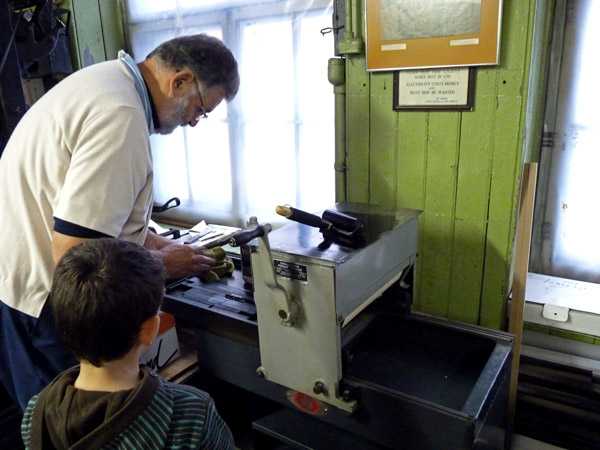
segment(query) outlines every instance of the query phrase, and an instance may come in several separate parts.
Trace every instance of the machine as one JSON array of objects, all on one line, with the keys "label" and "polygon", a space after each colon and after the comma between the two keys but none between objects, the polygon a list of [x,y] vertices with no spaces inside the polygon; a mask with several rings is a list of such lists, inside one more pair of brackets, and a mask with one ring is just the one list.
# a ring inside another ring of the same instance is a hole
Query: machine
[{"label": "machine", "polygon": [[393,210],[364,204],[344,202],[315,215],[287,209],[281,212],[293,221],[274,231],[267,223],[233,236],[230,242],[235,247],[251,239],[252,287],[237,272],[213,284],[194,278],[180,280],[168,286],[164,309],[193,324],[201,372],[280,404],[282,408],[251,420],[256,433],[294,448],[469,449],[502,448],[512,345],[511,335],[411,312],[411,293],[404,282],[417,260],[419,210]]}]

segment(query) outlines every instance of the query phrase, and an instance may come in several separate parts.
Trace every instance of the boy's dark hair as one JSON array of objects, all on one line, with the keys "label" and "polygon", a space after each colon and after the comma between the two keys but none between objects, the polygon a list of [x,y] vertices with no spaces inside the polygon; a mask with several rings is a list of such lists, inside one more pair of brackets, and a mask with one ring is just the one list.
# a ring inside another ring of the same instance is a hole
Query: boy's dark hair
[{"label": "boy's dark hair", "polygon": [[172,69],[179,70],[186,68],[190,69],[199,81],[203,83],[207,89],[221,87],[228,101],[234,98],[239,88],[240,81],[236,59],[231,52],[222,41],[217,38],[204,34],[190,35],[172,39],[161,44],[150,53],[146,58],[155,58]]},{"label": "boy's dark hair", "polygon": [[91,239],[71,248],[66,252],[57,265],[50,294],[57,330],[60,336],[78,359],[88,361],[99,368],[102,363],[117,359],[125,355],[135,344],[143,323],[158,312],[163,299],[165,272],[163,264],[142,246],[115,238]]}]

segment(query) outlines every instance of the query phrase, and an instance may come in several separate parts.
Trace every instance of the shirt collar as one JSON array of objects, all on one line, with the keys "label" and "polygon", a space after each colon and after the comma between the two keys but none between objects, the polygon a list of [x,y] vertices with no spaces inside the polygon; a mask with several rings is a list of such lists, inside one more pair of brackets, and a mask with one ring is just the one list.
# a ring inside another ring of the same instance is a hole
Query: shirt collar
[{"label": "shirt collar", "polygon": [[145,79],[144,80],[144,84],[146,88],[151,108],[152,117],[154,125],[154,129],[156,130],[160,129],[160,123],[155,105],[151,94]]}]

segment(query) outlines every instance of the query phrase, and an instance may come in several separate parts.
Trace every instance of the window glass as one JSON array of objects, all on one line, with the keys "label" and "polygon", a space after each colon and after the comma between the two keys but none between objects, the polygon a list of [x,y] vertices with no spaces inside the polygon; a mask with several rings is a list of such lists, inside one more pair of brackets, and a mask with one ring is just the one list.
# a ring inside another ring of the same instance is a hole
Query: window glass
[{"label": "window glass", "polygon": [[600,189],[600,154],[597,149],[600,138],[600,117],[594,110],[600,100],[599,90],[589,87],[595,84],[595,75],[600,67],[596,53],[596,47],[600,37],[600,29],[597,25],[600,18],[600,2],[593,0],[568,0],[564,14],[567,22],[555,24],[559,32],[554,39],[554,45],[562,46],[561,58],[554,58],[553,63],[558,62],[560,67],[551,65],[550,74],[559,74],[555,89],[549,90],[546,111],[546,124],[550,144],[543,148],[542,161],[549,160],[542,167],[536,200],[543,208],[536,212],[535,226],[543,231],[536,233],[541,237],[533,243],[530,271],[565,278],[600,283],[600,235],[597,231],[597,225],[600,221],[600,214],[596,205],[596,194]]},{"label": "window glass", "polygon": [[139,62],[160,43],[173,37],[203,32],[223,40],[238,59],[241,81],[239,93],[231,103],[224,102],[194,128],[186,127],[175,130],[170,136],[151,136],[155,170],[155,203],[162,203],[175,196],[181,199],[181,206],[163,213],[160,217],[191,223],[202,220],[240,226],[253,214],[262,222],[285,222],[273,212],[278,204],[287,204],[313,212],[329,207],[335,202],[334,143],[334,103],[333,88],[327,80],[327,63],[334,55],[333,33],[322,34],[321,30],[331,26],[332,0],[295,1],[209,0],[201,2],[186,0],[159,2],[128,0],[128,36],[134,59]]}]

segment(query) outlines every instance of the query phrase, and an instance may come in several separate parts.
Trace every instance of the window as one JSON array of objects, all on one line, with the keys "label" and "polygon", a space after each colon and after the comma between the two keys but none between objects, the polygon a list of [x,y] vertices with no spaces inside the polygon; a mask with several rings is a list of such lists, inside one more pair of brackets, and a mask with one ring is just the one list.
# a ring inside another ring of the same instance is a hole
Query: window
[{"label": "window", "polygon": [[201,221],[240,226],[253,214],[262,222],[284,221],[273,212],[278,204],[288,204],[312,212],[329,207],[335,202],[334,181],[334,104],[333,88],[327,80],[327,63],[334,53],[333,33],[322,34],[321,30],[331,26],[332,2],[323,0],[300,1],[188,0],[129,0],[127,4],[129,40],[134,60],[142,60],[158,44],[173,37],[203,32],[222,39],[238,59],[241,80],[240,91],[232,102],[223,104],[196,126],[177,129],[171,136],[151,136],[155,171],[155,202],[162,203],[173,197],[181,198],[181,206],[160,215],[186,223]]},{"label": "window", "polygon": [[530,272],[589,282],[600,283],[600,234],[597,227],[600,222],[600,210],[597,205],[597,194],[600,190],[600,117],[596,111],[600,103],[600,93],[595,87],[595,78],[600,68],[596,52],[596,45],[600,40],[600,2],[592,0],[571,0],[556,3],[555,28],[546,107],[544,148],[541,156]]}]

